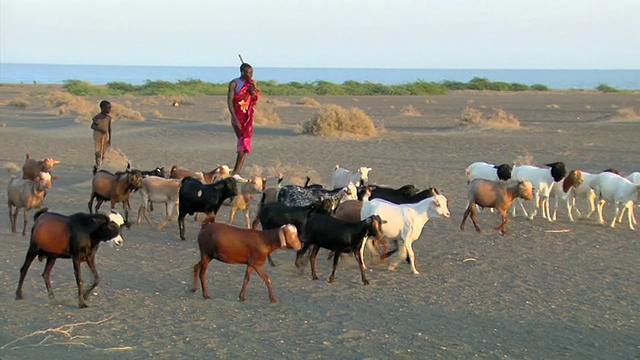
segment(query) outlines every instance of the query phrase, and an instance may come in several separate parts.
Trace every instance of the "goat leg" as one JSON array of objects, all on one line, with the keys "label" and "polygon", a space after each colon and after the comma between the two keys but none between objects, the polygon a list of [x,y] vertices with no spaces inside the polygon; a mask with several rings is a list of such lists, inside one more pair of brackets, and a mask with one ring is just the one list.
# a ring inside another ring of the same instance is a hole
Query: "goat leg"
[{"label": "goat leg", "polygon": [[54,298],[54,294],[52,290],[51,284],[50,277],[51,272],[57,258],[53,257],[47,257],[47,259],[45,267],[42,274],[48,294],[49,299],[53,299]]},{"label": "goat leg", "polygon": [[369,285],[369,282],[366,278],[365,273],[364,262],[362,258],[359,253],[360,252],[354,252],[354,255],[358,263],[361,275],[361,279],[364,285]]},{"label": "goat leg", "polygon": [[83,297],[86,301],[87,300],[89,295],[90,295],[94,288],[96,288],[100,282],[100,278],[95,265],[95,252],[86,259],[87,265],[92,272],[93,277],[93,281],[92,285],[88,289],[83,292]]},{"label": "goat leg", "polygon": [[272,259],[270,253],[267,257],[267,259],[269,263],[269,264],[271,267],[275,267],[276,265],[275,263]]},{"label": "goat leg", "polygon": [[338,262],[341,256],[341,253],[336,251],[334,252],[333,265],[332,272],[329,278],[329,283],[331,283],[335,282],[335,276],[337,269]]},{"label": "goat leg", "polygon": [[26,236],[26,230],[28,222],[28,209],[26,206],[23,211],[24,211],[22,236]]},{"label": "goat leg", "polygon": [[83,295],[83,282],[80,268],[81,262],[79,258],[74,258],[73,261],[73,265],[75,277],[76,278],[78,297],[78,304],[79,308],[87,308],[88,306],[85,301]]},{"label": "goat leg", "polygon": [[200,264],[199,273],[200,281],[203,293],[203,298],[206,299],[210,299],[210,297],[206,283],[206,273],[210,259],[207,257],[202,257],[201,260]]},{"label": "goat leg", "polygon": [[[318,275],[317,277],[315,266],[316,262],[316,258],[319,251],[319,246],[315,245],[312,245],[313,247],[311,251],[310,259],[312,278],[314,280],[319,280]],[[338,256],[333,255],[337,258]]]},{"label": "goat leg", "polygon": [[264,271],[263,266],[256,266],[255,269],[256,271],[265,283],[267,287],[269,295],[270,302],[273,303],[277,303],[277,301],[273,292],[271,284],[271,281],[269,277]]},{"label": "goat leg", "polygon": [[20,300],[23,299],[22,289],[25,277],[31,264],[37,255],[37,252],[32,251],[32,248],[30,247],[25,258],[24,264],[22,266],[20,270],[20,276],[17,290],[16,291],[16,300]]},{"label": "goat leg", "polygon": [[[248,264],[245,273],[245,275],[242,288],[240,293],[239,296],[239,300],[241,301],[245,301],[245,298],[246,292],[250,278],[250,276],[253,270],[253,267],[249,265]],[[270,298],[272,296],[270,285],[267,285],[270,293]]]}]

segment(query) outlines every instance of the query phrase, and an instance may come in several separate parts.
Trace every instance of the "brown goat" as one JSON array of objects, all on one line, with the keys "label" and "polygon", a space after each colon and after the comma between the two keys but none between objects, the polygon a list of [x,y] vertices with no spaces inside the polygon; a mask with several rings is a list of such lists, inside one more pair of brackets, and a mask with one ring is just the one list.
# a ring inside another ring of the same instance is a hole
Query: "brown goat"
[{"label": "brown goat", "polygon": [[[208,172],[202,172],[204,179],[203,183],[212,183],[219,179],[225,178],[230,176],[230,171],[228,166],[224,165],[219,165],[212,170]],[[180,168],[177,165],[173,165],[171,168],[169,178],[176,179],[182,179],[185,177],[194,176],[197,172],[191,170]]]},{"label": "brown goat", "polygon": [[25,162],[22,167],[23,175],[23,179],[35,180],[35,178],[39,176],[40,172],[51,172],[53,166],[61,162],[50,157],[39,160],[31,159],[29,154],[27,152]]},{"label": "brown goat", "polygon": [[277,302],[273,293],[270,280],[263,267],[268,255],[278,249],[289,248],[297,251],[302,248],[295,226],[288,224],[276,229],[262,231],[249,229],[243,229],[224,224],[211,222],[215,217],[209,216],[204,222],[198,236],[198,240],[200,252],[200,261],[193,267],[193,285],[192,292],[197,292],[199,276],[204,299],[210,299],[206,283],[206,273],[209,262],[214,259],[231,264],[247,264],[243,285],[239,297],[239,301],[244,301],[251,273],[255,270],[265,283],[267,287],[271,303]]},{"label": "brown goat", "polygon": [[231,207],[229,224],[233,224],[236,212],[241,209],[244,212],[247,224],[247,228],[251,228],[251,222],[249,213],[249,209],[253,195],[263,192],[266,182],[266,178],[262,178],[257,176],[253,176],[246,182],[242,183],[239,187],[239,194],[230,199],[229,203],[226,202],[222,205],[227,205]]},{"label": "brown goat", "polygon": [[92,206],[94,199],[96,199],[95,212],[97,212],[104,201],[110,201],[112,211],[118,203],[122,203],[125,215],[125,225],[129,227],[128,213],[131,208],[129,201],[130,194],[134,191],[142,187],[142,176],[138,170],[120,172],[113,174],[105,170],[100,170],[94,176],[92,183],[91,197],[88,204],[89,212],[93,214]]},{"label": "brown goat", "polygon": [[530,181],[526,180],[512,181],[495,181],[480,179],[474,179],[469,184],[467,188],[467,194],[469,202],[459,229],[464,230],[466,218],[470,215],[474,226],[477,231],[481,231],[477,224],[476,217],[477,205],[483,208],[496,208],[502,216],[502,223],[494,229],[499,230],[504,236],[506,233],[506,225],[509,220],[507,215],[507,211],[515,198],[521,198],[527,200],[533,199],[534,195],[534,188]]}]

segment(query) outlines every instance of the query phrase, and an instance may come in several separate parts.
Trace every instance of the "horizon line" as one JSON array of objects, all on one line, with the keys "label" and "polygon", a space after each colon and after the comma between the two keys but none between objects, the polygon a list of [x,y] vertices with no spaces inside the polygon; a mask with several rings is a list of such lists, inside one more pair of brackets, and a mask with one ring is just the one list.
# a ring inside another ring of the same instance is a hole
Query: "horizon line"
[{"label": "horizon line", "polygon": [[[640,68],[548,68],[458,68],[442,68],[438,67],[428,68],[421,68],[409,67],[405,68],[399,67],[347,67],[325,66],[311,66],[307,67],[301,66],[254,66],[255,68],[272,69],[322,69],[379,70],[498,70],[521,71],[594,71],[640,71]],[[234,65],[163,65],[115,64],[78,64],[46,63],[32,63],[10,62],[4,62],[0,61],[0,65],[37,65],[60,66],[97,66],[132,67],[166,67],[189,68],[234,68],[239,67]]]}]

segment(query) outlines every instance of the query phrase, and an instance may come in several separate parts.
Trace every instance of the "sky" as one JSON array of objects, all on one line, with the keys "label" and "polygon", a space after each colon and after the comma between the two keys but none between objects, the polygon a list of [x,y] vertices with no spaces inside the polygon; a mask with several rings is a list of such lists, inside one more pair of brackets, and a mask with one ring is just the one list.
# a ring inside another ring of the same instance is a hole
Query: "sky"
[{"label": "sky", "polygon": [[289,0],[173,0],[1,0],[0,5],[0,63],[192,66],[235,66],[239,63],[238,54],[254,66],[271,67],[385,68],[440,69],[640,69],[640,0]]}]

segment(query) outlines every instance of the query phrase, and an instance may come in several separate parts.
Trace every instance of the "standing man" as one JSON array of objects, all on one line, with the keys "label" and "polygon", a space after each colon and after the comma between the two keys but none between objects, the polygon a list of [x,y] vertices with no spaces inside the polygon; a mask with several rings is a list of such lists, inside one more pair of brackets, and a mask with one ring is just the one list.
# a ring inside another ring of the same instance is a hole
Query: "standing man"
[{"label": "standing man", "polygon": [[251,152],[251,141],[253,133],[253,118],[256,104],[259,98],[260,94],[257,84],[253,79],[253,67],[247,63],[243,63],[240,67],[241,76],[233,80],[229,83],[228,94],[228,107],[231,114],[231,123],[237,138],[237,156],[235,165],[231,174],[238,174],[244,163],[247,154]]}]

